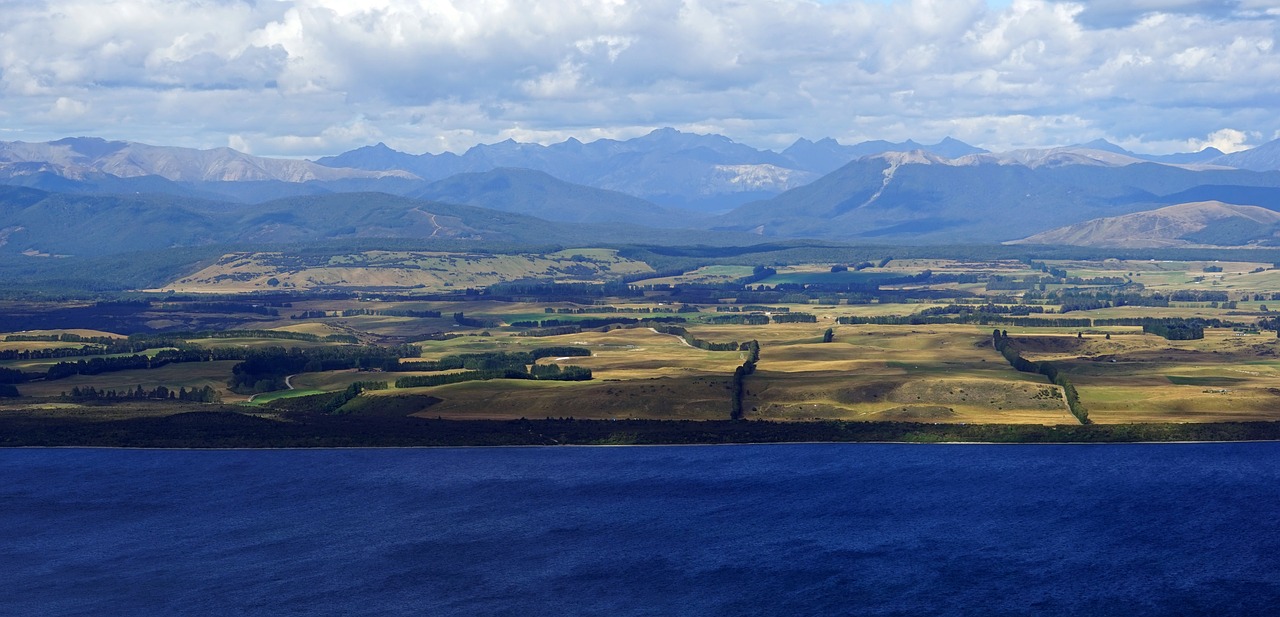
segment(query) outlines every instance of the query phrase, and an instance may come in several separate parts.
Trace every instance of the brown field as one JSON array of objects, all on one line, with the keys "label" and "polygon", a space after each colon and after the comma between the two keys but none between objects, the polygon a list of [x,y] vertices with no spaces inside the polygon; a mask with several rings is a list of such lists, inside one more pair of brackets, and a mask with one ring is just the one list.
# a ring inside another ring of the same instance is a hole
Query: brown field
[{"label": "brown field", "polygon": [[1210,329],[1203,340],[1169,341],[1154,335],[1114,335],[1110,341],[1094,335],[1079,339],[1072,337],[1025,337],[1017,339],[1028,360],[1058,360],[1067,371],[1094,423],[1280,420],[1280,340],[1259,335],[1238,335],[1231,330]]},{"label": "brown field", "polygon": [[74,388],[91,386],[99,390],[132,390],[140,385],[147,391],[162,385],[175,390],[181,387],[189,389],[210,386],[222,393],[225,402],[247,401],[248,396],[233,394],[225,387],[235,361],[216,361],[172,364],[153,369],[140,369],[92,375],[78,375],[49,382],[32,382],[18,386],[24,396],[55,397]]},{"label": "brown field", "polygon": [[545,255],[508,255],[481,253],[471,254],[418,251],[409,252],[373,251],[330,257],[327,262],[300,266],[285,260],[280,253],[236,253],[225,255],[215,263],[196,273],[164,285],[161,290],[201,293],[234,293],[274,289],[303,289],[340,287],[357,288],[409,288],[427,291],[446,291],[453,288],[484,287],[498,283],[525,278],[548,277],[569,281],[599,281],[618,275],[652,272],[647,264],[618,257],[616,251],[601,249],[569,249]]},{"label": "brown field", "polygon": [[[355,413],[406,413],[453,418],[602,418],[723,419],[730,415],[733,371],[747,358],[744,351],[707,351],[645,327],[528,338],[506,324],[525,320],[595,318],[604,314],[563,315],[545,310],[581,306],[563,302],[432,301],[392,302],[315,298],[298,302],[275,318],[252,317],[251,327],[314,334],[355,334],[362,342],[418,344],[425,360],[449,355],[566,346],[588,347],[591,357],[547,358],[540,362],[591,368],[595,379],[588,382],[501,380],[368,392],[348,406]],[[762,352],[756,372],[745,379],[745,417],[786,421],[829,419],[947,423],[1075,424],[1059,388],[1041,375],[1014,371],[990,343],[991,325],[838,325],[839,316],[909,315],[947,302],[927,301],[904,304],[767,304],[817,316],[817,323],[712,326],[701,321],[719,314],[712,305],[684,315],[690,335],[715,342],[758,340]],[[1016,327],[1004,326],[1028,360],[1056,362],[1075,386],[1091,420],[1097,423],[1280,420],[1280,344],[1272,331],[1250,336],[1227,329],[1209,329],[1201,341],[1168,341],[1133,326],[1065,327]],[[1078,277],[1125,276],[1161,292],[1181,289],[1235,292],[1236,308],[1214,308],[1208,302],[1184,303],[1166,308],[1126,306],[1068,313],[1071,318],[1202,317],[1250,323],[1262,316],[1265,302],[1242,294],[1280,292],[1280,272],[1263,263],[1108,261],[1094,262],[1048,261]],[[395,270],[395,262],[447,270],[458,280],[479,285],[577,264],[609,264],[616,275],[631,267],[614,252],[574,250],[539,256],[469,256],[417,253],[348,256],[324,268],[324,275],[354,282],[363,270]],[[234,362],[185,364],[19,385],[24,397],[54,397],[78,385],[107,389],[214,386],[229,403],[247,400],[224,390]],[[1038,274],[1017,261],[966,262],[922,259],[893,261],[867,273],[980,272],[1014,276]],[[332,371],[297,375],[291,382],[301,392],[335,392],[357,381],[388,381],[414,373]],[[289,314],[346,309],[440,311],[439,319],[365,315],[292,320]],[[322,347],[331,343],[259,338],[191,340],[206,347]],[[747,266],[709,266],[683,276],[690,281],[725,280],[750,274]],[[244,255],[220,264],[223,275],[270,267],[270,255]],[[614,298],[612,306],[671,310],[679,302]],[[79,346],[56,342],[0,342],[0,350]],[[779,270],[795,276],[828,272],[831,264],[807,264]],[[457,312],[496,323],[484,329],[459,326],[451,316]],[[7,367],[38,371],[58,360],[4,363]],[[1009,291],[985,291],[984,284],[962,283],[934,287],[982,289],[987,296],[1017,294]],[[833,328],[834,342],[820,342],[825,329]],[[1202,272],[1209,264],[1224,267],[1221,273]],[[215,286],[222,292],[232,278],[223,278]],[[109,334],[76,330],[89,337]],[[375,276],[367,284],[389,282]]]},{"label": "brown field", "polygon": [[421,416],[459,419],[528,418],[563,417],[606,419],[640,418],[659,419],[725,419],[729,411],[729,377],[708,374],[615,381],[595,380],[588,382],[539,382],[516,380],[465,383],[426,389],[414,389],[371,393],[375,395],[393,396],[399,393],[427,393],[443,401],[422,411]]}]

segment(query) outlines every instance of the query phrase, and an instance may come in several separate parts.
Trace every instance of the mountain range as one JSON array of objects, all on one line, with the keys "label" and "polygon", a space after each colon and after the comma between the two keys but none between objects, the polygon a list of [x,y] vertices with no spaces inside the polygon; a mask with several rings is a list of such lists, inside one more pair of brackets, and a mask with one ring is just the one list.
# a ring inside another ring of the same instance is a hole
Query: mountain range
[{"label": "mountain range", "polygon": [[[660,129],[635,139],[582,142],[572,139],[547,146],[510,141],[473,147],[462,154],[407,154],[379,144],[312,161],[255,157],[227,148],[199,150],[73,137],[46,143],[0,142],[0,185],[37,189],[0,191],[0,251],[58,254],[216,242],[308,241],[323,238],[387,236],[398,237],[511,239],[540,238],[686,238],[693,242],[717,237],[816,238],[856,242],[929,243],[1014,241],[1056,228],[1189,202],[1213,201],[1280,211],[1280,140],[1228,155],[1214,149],[1171,155],[1141,155],[1102,140],[1066,147],[992,152],[949,138],[933,143],[873,141],[845,146],[832,139],[798,140],[781,152],[758,150],[723,137]],[[105,229],[122,230],[131,223],[146,234],[126,230],[90,249],[75,249],[74,235]],[[449,224],[425,225],[416,211],[430,213]],[[659,229],[703,230],[683,234]]]},{"label": "mountain range", "polygon": [[34,188],[0,186],[0,255],[24,254],[32,257],[87,256],[191,246],[218,245],[257,246],[374,238],[395,238],[425,240],[459,240],[529,244],[622,243],[663,243],[671,240],[682,244],[748,242],[750,238],[725,234],[652,228],[620,223],[566,223],[495,210],[377,193],[348,193],[278,199],[255,204],[246,204],[159,195],[77,195],[45,192]]}]

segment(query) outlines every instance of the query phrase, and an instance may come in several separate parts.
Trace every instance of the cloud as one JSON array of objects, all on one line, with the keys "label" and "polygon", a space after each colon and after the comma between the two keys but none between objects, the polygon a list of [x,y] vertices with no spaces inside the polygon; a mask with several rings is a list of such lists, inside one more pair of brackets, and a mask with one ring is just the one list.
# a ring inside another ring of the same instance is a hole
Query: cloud
[{"label": "cloud", "polygon": [[948,134],[991,148],[1077,143],[1103,137],[1140,149],[1166,150],[1201,140],[1227,126],[1264,136],[1280,132],[1273,101],[1280,100],[1280,13],[1268,0],[1016,0],[1004,6],[980,0],[851,0],[823,4],[806,0],[373,0],[357,3],[335,0],[48,0],[40,3],[0,0],[0,94],[5,101],[0,130],[28,138],[58,138],[73,130],[113,138],[192,146],[219,146],[236,141],[262,155],[323,155],[379,141],[410,152],[455,150],[512,136],[543,141],[632,136],[660,126],[722,133],[751,145],[781,148],[797,137],[834,137],[846,142],[875,138],[936,140]]},{"label": "cloud", "polygon": [[1248,142],[1258,137],[1257,133],[1247,133],[1236,129],[1224,128],[1210,134],[1206,140],[1194,139],[1188,140],[1187,145],[1190,151],[1199,151],[1212,146],[1225,153],[1237,152],[1248,148]]},{"label": "cloud", "polygon": [[1080,15],[1081,23],[1090,27],[1101,28],[1111,28],[1126,27],[1148,17],[1170,15],[1191,15],[1216,19],[1229,19],[1240,15],[1248,8],[1248,3],[1241,0],[1069,0],[1085,8]]}]

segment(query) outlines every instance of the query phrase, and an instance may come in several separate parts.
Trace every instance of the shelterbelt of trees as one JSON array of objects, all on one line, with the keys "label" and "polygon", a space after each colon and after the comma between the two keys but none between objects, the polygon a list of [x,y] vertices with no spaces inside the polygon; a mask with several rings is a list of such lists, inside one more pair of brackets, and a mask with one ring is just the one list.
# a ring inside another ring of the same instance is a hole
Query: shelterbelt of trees
[{"label": "shelterbelt of trees", "polygon": [[1021,372],[1038,373],[1045,376],[1050,382],[1063,388],[1064,395],[1069,409],[1074,416],[1083,424],[1091,424],[1087,409],[1081,404],[1077,390],[1066,376],[1065,372],[1061,371],[1055,363],[1048,361],[1032,362],[1022,357],[1017,347],[1016,340],[1008,336],[1007,331],[995,330],[992,336],[995,349],[1001,353],[1013,368]]}]

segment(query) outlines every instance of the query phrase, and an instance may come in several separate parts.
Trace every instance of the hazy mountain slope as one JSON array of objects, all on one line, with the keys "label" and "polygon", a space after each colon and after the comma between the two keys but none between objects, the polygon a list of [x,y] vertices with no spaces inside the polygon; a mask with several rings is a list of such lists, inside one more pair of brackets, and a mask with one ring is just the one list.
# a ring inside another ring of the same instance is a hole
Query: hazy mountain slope
[{"label": "hazy mountain slope", "polygon": [[1161,196],[1157,202],[1164,204],[1176,204],[1206,201],[1220,201],[1228,204],[1257,206],[1272,210],[1280,211],[1280,187],[1268,186],[1200,185],[1184,191]]},{"label": "hazy mountain slope", "polygon": [[1232,205],[1212,201],[1182,204],[1114,217],[1101,218],[1039,233],[1010,243],[1015,244],[1044,244],[1128,248],[1180,247],[1209,244],[1233,246],[1274,244],[1280,224],[1280,213],[1255,206]]},{"label": "hazy mountain slope", "polygon": [[18,253],[62,255],[89,255],[207,244],[228,237],[236,222],[228,204],[155,196],[94,196],[51,193],[25,194],[20,204],[6,191],[0,198],[5,215],[0,225],[0,253]]},{"label": "hazy mountain slope", "polygon": [[521,168],[544,172],[562,181],[624,193],[662,205],[703,211],[722,210],[755,199],[771,196],[815,179],[817,174],[797,168],[791,160],[777,153],[758,150],[718,135],[699,135],[661,128],[641,137],[622,141],[606,139],[585,143],[572,139],[547,146],[506,141],[494,144],[474,146],[463,154],[409,155],[376,146],[316,160],[321,165],[342,165],[369,170],[405,169],[424,179],[439,180],[458,173],[479,173],[501,168]]},{"label": "hazy mountain slope", "polygon": [[987,152],[950,138],[930,146],[910,141],[898,143],[877,140],[846,147],[829,138],[814,142],[802,139],[781,153],[752,148],[719,135],[697,135],[666,128],[629,140],[603,139],[587,143],[572,139],[546,146],[508,141],[475,146],[458,156],[450,153],[413,155],[398,152],[380,144],[317,160],[319,164],[374,170],[406,170],[422,178],[434,180],[465,172],[485,172],[504,167],[530,169],[547,173],[563,181],[625,193],[661,205],[705,212],[723,210],[757,199],[766,198],[805,184],[861,156],[918,149],[950,157]]},{"label": "hazy mountain slope", "polygon": [[1209,162],[1214,164],[1258,171],[1280,170],[1280,138],[1266,143],[1255,148],[1224,155],[1213,159]]},{"label": "hazy mountain slope", "polygon": [[410,197],[475,206],[529,215],[553,221],[602,223],[617,222],[663,227],[688,226],[688,214],[663,209],[652,203],[623,193],[564,182],[546,173],[527,169],[502,168],[487,172],[459,174],[434,183],[422,189],[409,193]]},{"label": "hazy mountain slope", "polygon": [[598,224],[555,223],[514,213],[372,193],[354,193],[286,198],[253,205],[150,195],[104,196],[57,194],[19,187],[0,187],[0,254],[61,255],[97,255],[182,246],[235,243],[250,246],[285,243],[303,243],[348,238],[412,238],[426,241],[452,239],[530,243],[674,242],[695,243],[713,241],[706,231],[661,230],[618,223]]},{"label": "hazy mountain slope", "polygon": [[772,199],[748,204],[711,221],[712,228],[751,231],[771,236],[814,237],[850,240],[866,239],[906,242],[985,242],[1013,240],[1047,229],[1092,219],[1148,209],[1161,203],[1162,196],[1199,187],[1280,186],[1280,174],[1229,170],[1195,171],[1148,162],[1116,167],[1103,164],[1070,164],[1030,166],[982,160],[985,154],[949,161],[921,153],[907,154],[894,153],[857,160],[807,186],[794,189]]},{"label": "hazy mountain slope", "polygon": [[805,139],[799,139],[781,153],[785,157],[793,161],[801,169],[821,174],[829,173],[852,161],[865,156],[872,156],[890,152],[908,152],[918,150],[947,158],[957,158],[965,155],[988,153],[985,149],[975,147],[955,139],[948,137],[933,145],[924,145],[911,140],[896,143],[882,140],[867,141],[852,145],[842,145],[829,137],[815,142]]}]

